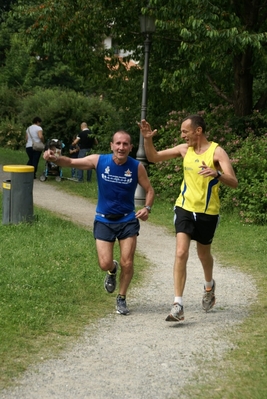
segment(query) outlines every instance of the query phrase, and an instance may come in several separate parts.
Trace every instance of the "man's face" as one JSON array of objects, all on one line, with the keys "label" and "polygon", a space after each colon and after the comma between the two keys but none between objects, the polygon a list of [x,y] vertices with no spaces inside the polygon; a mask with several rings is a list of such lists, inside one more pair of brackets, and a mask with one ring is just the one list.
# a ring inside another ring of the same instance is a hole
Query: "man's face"
[{"label": "man's face", "polygon": [[184,121],[181,126],[181,138],[185,140],[189,147],[190,146],[194,146],[198,141],[199,133],[201,128],[200,127],[194,128],[191,123],[191,120],[189,119],[185,121]]},{"label": "man's face", "polygon": [[130,137],[128,134],[119,132],[115,134],[113,138],[113,142],[110,143],[111,147],[112,152],[113,150],[114,158],[118,160],[117,161],[121,163],[126,161],[128,156],[132,149],[132,145],[130,142]]}]

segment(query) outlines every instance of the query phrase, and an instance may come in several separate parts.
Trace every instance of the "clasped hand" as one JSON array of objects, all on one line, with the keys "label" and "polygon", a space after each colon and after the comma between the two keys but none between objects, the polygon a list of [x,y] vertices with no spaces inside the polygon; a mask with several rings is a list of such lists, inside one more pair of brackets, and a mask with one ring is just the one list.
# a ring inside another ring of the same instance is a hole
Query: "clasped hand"
[{"label": "clasped hand", "polygon": [[54,162],[53,161],[51,158],[55,159],[56,157],[55,153],[53,152],[54,151],[49,149],[47,150],[43,153],[43,157],[46,161],[50,161]]},{"label": "clasped hand", "polygon": [[198,168],[200,168],[200,172],[199,170],[198,174],[203,176],[206,177],[211,177],[215,178],[217,175],[217,171],[207,166],[205,162],[203,161],[202,160],[202,165]]},{"label": "clasped hand", "polygon": [[135,215],[137,219],[141,219],[142,221],[146,221],[148,219],[149,213],[148,211],[145,207],[137,211]]}]

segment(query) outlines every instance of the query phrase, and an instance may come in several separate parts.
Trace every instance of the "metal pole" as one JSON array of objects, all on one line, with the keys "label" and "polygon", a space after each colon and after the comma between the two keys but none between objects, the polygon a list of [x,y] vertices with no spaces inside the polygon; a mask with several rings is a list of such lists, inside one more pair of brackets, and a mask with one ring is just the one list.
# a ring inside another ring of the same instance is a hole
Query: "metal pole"
[{"label": "metal pole", "polygon": [[[146,119],[147,111],[147,103],[148,81],[149,58],[151,42],[151,37],[150,33],[146,33],[146,37],[144,43],[144,69],[143,84],[142,93],[141,116],[141,120]],[[136,159],[140,161],[147,168],[147,160],[144,147],[144,139],[140,130],[139,137],[139,145],[138,150],[136,155]],[[135,194],[135,205],[140,206],[145,205],[145,192],[143,188],[138,184]]]}]

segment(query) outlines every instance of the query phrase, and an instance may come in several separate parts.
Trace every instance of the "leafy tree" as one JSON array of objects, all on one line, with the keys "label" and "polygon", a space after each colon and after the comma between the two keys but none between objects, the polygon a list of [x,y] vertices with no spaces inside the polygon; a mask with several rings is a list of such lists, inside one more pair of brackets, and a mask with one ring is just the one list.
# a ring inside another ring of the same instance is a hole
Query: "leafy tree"
[{"label": "leafy tree", "polygon": [[[157,19],[157,27],[162,40],[159,40],[157,49],[165,61],[162,88],[169,92],[185,94],[190,98],[193,91],[193,97],[197,91],[203,96],[211,98],[211,89],[224,103],[233,104],[235,115],[240,116],[249,115],[252,111],[253,107],[262,109],[266,106],[267,88],[265,77],[266,63],[266,46],[267,40],[266,27],[267,3],[263,0],[246,0],[242,2],[238,0],[227,1],[219,0],[213,3],[207,0],[182,0],[178,2],[173,1],[151,0],[150,3],[154,8]],[[255,83],[259,78],[263,84],[254,93]]]},{"label": "leafy tree", "polygon": [[47,63],[47,60],[59,60],[62,65],[66,65],[77,75],[84,78],[85,91],[89,91],[91,95],[94,92],[98,92],[98,86],[104,78],[105,80],[109,72],[105,65],[103,42],[105,21],[100,29],[101,13],[101,9],[94,3],[83,1],[63,1],[55,2],[51,0],[30,6],[25,6],[23,2],[19,0],[17,7],[13,13],[23,20],[28,19],[29,23],[27,27],[25,37],[29,41],[32,51],[38,58],[40,62]]},{"label": "leafy tree", "polygon": [[4,12],[8,12],[9,11],[11,7],[14,2],[13,0],[2,0],[0,4],[0,22],[3,17]]},{"label": "leafy tree", "polygon": [[20,104],[21,99],[19,93],[17,93],[14,89],[10,89],[6,86],[4,85],[0,85],[0,119],[5,119],[9,117],[12,118],[16,118],[17,114],[19,113],[20,107],[19,102]]},{"label": "leafy tree", "polygon": [[6,54],[6,60],[5,65],[2,69],[2,73],[0,79],[2,83],[6,84],[10,87],[23,87],[25,77],[27,74],[30,62],[30,57],[28,49],[23,40],[18,34],[13,34],[10,38],[10,48]]},{"label": "leafy tree", "polygon": [[[193,112],[201,108],[207,109],[210,103],[232,105],[235,115],[239,117],[251,114],[253,109],[264,109],[267,101],[266,66],[266,27],[267,3],[263,0],[228,1],[222,0],[211,3],[206,0],[150,0],[148,8],[145,0],[100,0],[96,2],[91,0],[62,0],[55,2],[51,0],[33,4],[19,0],[12,14],[14,18],[22,18],[32,50],[39,55],[41,60],[57,58],[75,73],[82,77],[85,91],[111,96],[116,102],[116,108],[126,109],[125,101],[130,87],[134,88],[133,96],[135,100],[131,112],[131,118],[135,112],[141,97],[140,82],[141,75],[138,69],[130,73],[127,69],[117,68],[112,74],[118,78],[110,82],[110,65],[118,61],[113,51],[108,51],[103,48],[103,39],[106,34],[112,36],[118,47],[133,52],[133,58],[140,62],[141,68],[143,58],[142,39],[139,26],[139,16],[141,12],[155,15],[157,29],[153,37],[149,78],[149,98],[153,119],[160,121],[173,109],[189,109]],[[120,97],[115,95],[115,89],[124,95]],[[125,84],[126,79],[132,79],[129,83]]]},{"label": "leafy tree", "polygon": [[[51,87],[57,86],[76,89],[80,91],[84,83],[83,77],[73,71],[73,69],[56,54],[50,54],[50,56],[41,57],[38,51],[34,51],[34,41],[28,37],[25,33],[27,29],[34,21],[30,18],[29,13],[19,12],[20,8],[20,2],[14,2],[12,11],[4,13],[3,21],[0,26],[0,51],[1,55],[0,84],[8,85],[10,87],[19,87],[26,92],[36,86]],[[30,9],[34,3],[36,8],[36,2],[29,1],[23,1],[23,8]]]}]

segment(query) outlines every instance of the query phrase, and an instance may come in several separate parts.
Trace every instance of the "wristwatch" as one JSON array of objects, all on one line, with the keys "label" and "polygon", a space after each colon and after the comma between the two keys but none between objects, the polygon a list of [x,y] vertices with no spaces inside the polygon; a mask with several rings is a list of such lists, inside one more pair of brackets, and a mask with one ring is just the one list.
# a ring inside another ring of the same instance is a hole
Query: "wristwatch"
[{"label": "wristwatch", "polygon": [[149,214],[151,211],[151,207],[147,205],[143,206],[148,210]]},{"label": "wristwatch", "polygon": [[217,174],[216,178],[219,179],[222,175],[222,173],[218,170],[217,169]]}]

